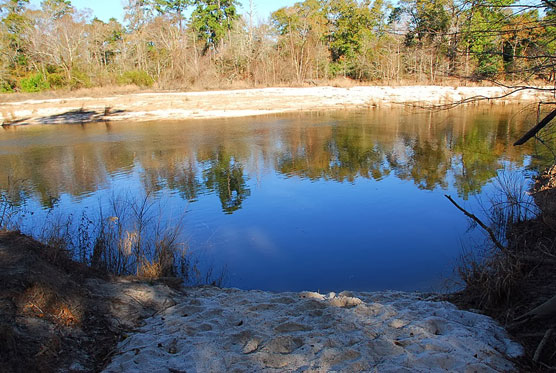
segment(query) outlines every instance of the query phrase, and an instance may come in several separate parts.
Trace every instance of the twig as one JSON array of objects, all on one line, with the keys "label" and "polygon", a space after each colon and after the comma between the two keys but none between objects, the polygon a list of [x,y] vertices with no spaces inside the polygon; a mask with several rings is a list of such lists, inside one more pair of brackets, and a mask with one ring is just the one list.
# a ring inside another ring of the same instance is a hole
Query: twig
[{"label": "twig", "polygon": [[539,364],[541,365],[545,368],[549,370],[556,370],[556,367],[553,367],[541,362]]},{"label": "twig", "polygon": [[30,303],[30,305],[38,309],[41,314],[45,314],[45,313],[40,307],[33,303]]},{"label": "twig", "polygon": [[541,353],[551,336],[554,330],[553,328],[549,328],[545,333],[543,338],[539,344],[534,354],[533,360],[536,364],[539,361]]},{"label": "twig", "polygon": [[493,243],[503,252],[507,250],[499,241],[496,237],[494,233],[491,228],[484,224],[478,217],[464,209],[453,200],[451,196],[445,195],[446,198],[457,208],[461,211],[468,217],[474,221],[482,228],[488,233]]}]

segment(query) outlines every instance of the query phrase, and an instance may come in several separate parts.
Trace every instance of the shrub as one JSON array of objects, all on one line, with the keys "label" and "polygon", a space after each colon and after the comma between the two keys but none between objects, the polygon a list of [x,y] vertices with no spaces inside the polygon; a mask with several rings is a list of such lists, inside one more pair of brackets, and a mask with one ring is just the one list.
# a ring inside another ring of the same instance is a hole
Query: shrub
[{"label": "shrub", "polygon": [[4,81],[0,81],[0,93],[10,93],[14,91],[12,85],[9,83],[11,82]]},{"label": "shrub", "polygon": [[32,93],[33,92],[39,92],[43,90],[49,89],[50,87],[45,77],[42,73],[38,72],[26,78],[21,79],[19,83],[21,90],[24,92]]},{"label": "shrub", "polygon": [[121,76],[117,78],[117,83],[121,85],[133,84],[142,87],[150,87],[154,84],[154,80],[146,71],[142,70],[133,70],[124,72]]},{"label": "shrub", "polygon": [[72,77],[70,82],[70,86],[72,89],[85,88],[90,88],[92,85],[90,78],[87,74],[81,71],[77,70],[73,70],[72,73]]},{"label": "shrub", "polygon": [[60,73],[51,73],[47,75],[47,82],[51,88],[55,89],[62,88],[66,86],[67,86],[67,80],[64,74]]}]

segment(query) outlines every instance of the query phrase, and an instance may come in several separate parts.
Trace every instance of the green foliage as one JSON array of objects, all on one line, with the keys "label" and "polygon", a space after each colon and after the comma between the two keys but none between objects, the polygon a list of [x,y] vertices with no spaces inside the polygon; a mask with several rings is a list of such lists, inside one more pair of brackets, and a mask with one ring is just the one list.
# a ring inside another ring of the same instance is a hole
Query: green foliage
[{"label": "green foliage", "polygon": [[281,35],[288,35],[293,33],[295,37],[302,37],[309,33],[313,33],[319,38],[323,38],[327,28],[327,22],[324,5],[323,1],[313,0],[307,0],[297,3],[291,7],[284,7],[274,12],[271,16],[271,21]]},{"label": "green foliage", "polygon": [[358,3],[354,0],[333,0],[328,3],[327,9],[328,21],[330,26],[327,38],[330,40],[329,47],[331,53],[332,61],[336,62],[342,58],[350,59],[360,52],[364,40],[373,38],[373,30],[377,24],[378,19],[381,15],[371,12],[369,2]]},{"label": "green foliage", "polygon": [[20,90],[23,92],[38,92],[51,89],[72,88],[70,89],[87,88],[93,87],[91,81],[88,75],[81,71],[73,69],[70,80],[65,73],[59,72],[51,66],[50,67],[45,74],[38,72],[20,80],[19,83]]},{"label": "green foliage", "polygon": [[70,0],[44,0],[40,3],[42,8],[52,19],[58,19],[64,16],[64,15],[73,13],[74,10]]},{"label": "green foliage", "polygon": [[477,64],[474,74],[474,78],[479,80],[487,78],[491,78],[495,77],[502,68],[503,62],[499,52],[495,49],[493,45],[489,44],[484,44],[476,43],[473,47],[472,51],[475,53]]},{"label": "green foliage", "polygon": [[4,37],[9,40],[9,47],[16,52],[14,59],[18,64],[20,60],[25,60],[25,58],[19,58],[23,55],[21,47],[22,43],[22,36],[25,29],[29,26],[30,21],[25,13],[25,7],[29,4],[29,0],[0,0],[0,12],[3,16],[1,21],[5,29],[6,33]]},{"label": "green foliage", "polygon": [[129,84],[133,84],[140,87],[150,87],[154,84],[154,80],[146,71],[142,70],[130,70],[132,71],[127,71],[122,74],[117,80],[118,84],[123,85]]},{"label": "green foliage", "polygon": [[410,30],[406,36],[406,43],[412,43],[414,38],[421,42],[431,42],[436,38],[447,32],[451,19],[447,8],[450,2],[449,0],[439,0],[435,1],[419,0],[402,0],[402,9],[410,16]]},{"label": "green foliage", "polygon": [[181,23],[183,19],[183,13],[187,7],[193,4],[193,0],[152,0],[153,2],[154,9],[161,14],[170,14],[179,22],[181,28]]},{"label": "green foliage", "polygon": [[20,14],[24,11],[26,6],[30,3],[30,0],[0,0],[0,12],[4,12],[8,15],[13,13]]},{"label": "green foliage", "polygon": [[189,5],[193,4],[193,0],[153,0],[154,5],[155,9],[161,13],[170,12],[183,12]]},{"label": "green foliage", "polygon": [[498,72],[503,70],[503,41],[500,33],[495,31],[501,30],[510,18],[505,13],[504,6],[508,6],[514,3],[514,0],[481,0],[473,3],[466,13],[466,21],[464,39],[467,43],[476,63],[475,77],[479,79],[494,77]]},{"label": "green foliage", "polygon": [[362,68],[362,64],[368,67],[367,62],[375,53],[370,46],[382,35],[383,20],[385,17],[383,0],[370,1],[342,0],[319,1],[315,0],[306,0],[291,7],[281,8],[272,14],[273,25],[282,37],[281,41],[298,62],[299,68],[306,62],[301,60],[305,53],[310,54],[307,50],[310,46],[318,46],[322,45],[328,49],[330,62],[326,64],[326,69],[329,76],[343,75],[358,79],[370,76],[369,72]]},{"label": "green foliage", "polygon": [[68,85],[66,76],[64,74],[53,72],[55,73],[49,73],[46,78],[46,80],[51,89],[57,89],[65,87]]},{"label": "green foliage", "polygon": [[6,81],[0,81],[0,93],[10,93],[14,92],[14,90],[12,86],[13,85]]},{"label": "green foliage", "polygon": [[195,0],[196,7],[191,16],[191,26],[193,29],[205,43],[205,51],[211,48],[217,49],[227,33],[231,30],[233,24],[239,17],[236,10],[237,2],[234,0]]},{"label": "green foliage", "polygon": [[28,77],[24,78],[19,81],[19,85],[22,92],[32,93],[34,92],[38,92],[49,89],[50,87],[44,74],[40,73],[41,72],[36,72]]}]

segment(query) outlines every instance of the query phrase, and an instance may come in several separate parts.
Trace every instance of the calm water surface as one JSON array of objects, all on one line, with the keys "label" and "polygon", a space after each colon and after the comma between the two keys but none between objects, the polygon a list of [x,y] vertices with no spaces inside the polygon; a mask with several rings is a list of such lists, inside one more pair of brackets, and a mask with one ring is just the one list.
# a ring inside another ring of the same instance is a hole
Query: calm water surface
[{"label": "calm water surface", "polygon": [[148,191],[161,201],[164,220],[182,219],[191,251],[201,260],[202,266],[226,270],[226,285],[247,289],[336,291],[345,289],[362,290],[398,289],[403,290],[438,290],[445,279],[453,277],[453,269],[464,243],[481,238],[478,233],[467,233],[468,221],[443,196],[450,193],[470,209],[477,209],[477,197],[493,192],[492,180],[503,167],[517,172],[531,163],[530,148],[514,149],[511,145],[531,123],[516,115],[517,108],[489,109],[464,109],[438,113],[414,113],[402,110],[380,110],[358,113],[299,114],[236,119],[153,123],[129,123],[41,126],[10,128],[0,132],[0,188],[6,190],[16,179],[22,203],[35,212],[34,218],[39,220],[52,206],[63,212],[77,214],[86,209],[93,209],[117,193],[142,194]]}]

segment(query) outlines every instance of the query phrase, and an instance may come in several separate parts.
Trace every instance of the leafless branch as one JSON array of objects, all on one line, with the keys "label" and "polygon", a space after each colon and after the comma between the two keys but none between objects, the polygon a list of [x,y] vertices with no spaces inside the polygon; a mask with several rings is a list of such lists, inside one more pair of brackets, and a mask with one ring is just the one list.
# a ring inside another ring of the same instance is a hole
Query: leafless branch
[{"label": "leafless branch", "polygon": [[502,245],[498,239],[497,239],[495,234],[492,229],[485,224],[475,215],[469,212],[462,207],[453,200],[451,196],[445,195],[446,198],[457,208],[461,211],[468,217],[474,221],[483,229],[488,233],[493,243],[502,251],[507,251],[506,247]]}]

